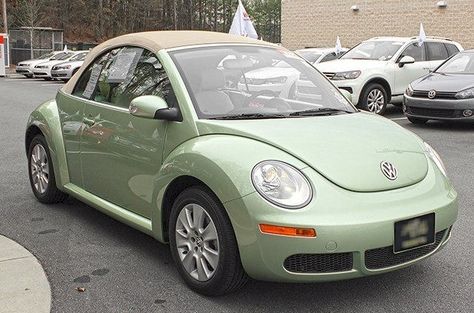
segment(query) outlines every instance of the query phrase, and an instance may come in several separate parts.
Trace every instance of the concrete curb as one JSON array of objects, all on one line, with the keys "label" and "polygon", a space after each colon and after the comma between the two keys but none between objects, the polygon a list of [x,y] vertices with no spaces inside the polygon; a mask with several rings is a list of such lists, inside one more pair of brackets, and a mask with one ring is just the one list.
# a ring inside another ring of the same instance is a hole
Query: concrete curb
[{"label": "concrete curb", "polygon": [[51,293],[50,286],[45,273],[42,267],[36,258],[26,249],[14,241],[0,235],[0,311],[3,313],[25,313],[29,312],[42,313],[48,313],[51,309]]}]

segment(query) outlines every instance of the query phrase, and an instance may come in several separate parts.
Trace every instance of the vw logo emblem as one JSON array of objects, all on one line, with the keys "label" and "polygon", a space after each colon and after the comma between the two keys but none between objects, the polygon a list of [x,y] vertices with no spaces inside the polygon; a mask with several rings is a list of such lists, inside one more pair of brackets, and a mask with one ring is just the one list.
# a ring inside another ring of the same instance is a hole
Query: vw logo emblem
[{"label": "vw logo emblem", "polygon": [[382,161],[380,165],[382,173],[390,180],[394,180],[397,179],[398,175],[398,172],[396,168],[392,163],[386,161]]},{"label": "vw logo emblem", "polygon": [[436,91],[434,90],[430,90],[428,93],[428,98],[430,99],[434,99],[436,96]]}]

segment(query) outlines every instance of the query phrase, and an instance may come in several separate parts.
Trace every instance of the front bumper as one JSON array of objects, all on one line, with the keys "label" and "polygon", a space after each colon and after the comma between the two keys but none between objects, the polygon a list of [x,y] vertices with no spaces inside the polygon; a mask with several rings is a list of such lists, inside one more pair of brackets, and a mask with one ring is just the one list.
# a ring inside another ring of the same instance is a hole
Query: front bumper
[{"label": "front bumper", "polygon": [[21,67],[17,66],[16,69],[16,73],[24,75],[33,75],[33,71],[28,67]]},{"label": "front bumper", "polygon": [[35,77],[38,78],[52,78],[51,75],[51,70],[49,69],[35,68],[33,71]]},{"label": "front bumper", "polygon": [[406,116],[418,118],[438,120],[455,120],[474,119],[473,115],[467,117],[462,114],[466,110],[470,110],[474,111],[474,99],[434,99],[411,97],[405,94],[404,97],[404,112]]},{"label": "front bumper", "polygon": [[63,79],[70,79],[71,77],[71,70],[67,69],[60,69],[58,70],[51,70],[51,76],[52,78]]},{"label": "front bumper", "polygon": [[337,88],[347,90],[352,96],[352,102],[356,107],[358,104],[362,88],[364,84],[363,83],[360,78],[348,80],[330,80]]},{"label": "front bumper", "polygon": [[[387,272],[406,267],[439,251],[448,241],[451,228],[457,217],[457,196],[451,185],[431,163],[430,169],[426,178],[420,183],[407,187],[390,191],[371,193],[360,193],[344,190],[326,181],[313,170],[308,167],[303,171],[316,187],[316,196],[308,206],[300,210],[286,210],[275,207],[264,200],[257,192],[225,204],[235,231],[243,266],[250,276],[260,280],[290,282],[311,282],[347,279]],[[398,254],[394,257],[395,261],[386,260],[394,242],[394,222],[423,215],[435,212],[435,231],[438,236],[438,244],[425,249],[427,253],[417,253],[416,249],[410,250],[411,256]],[[318,237],[312,238],[289,237],[264,234],[260,232],[258,225],[262,223],[315,229]],[[293,269],[305,269],[301,262],[331,262],[328,270],[307,272]],[[377,259],[381,254],[385,259]]]}]

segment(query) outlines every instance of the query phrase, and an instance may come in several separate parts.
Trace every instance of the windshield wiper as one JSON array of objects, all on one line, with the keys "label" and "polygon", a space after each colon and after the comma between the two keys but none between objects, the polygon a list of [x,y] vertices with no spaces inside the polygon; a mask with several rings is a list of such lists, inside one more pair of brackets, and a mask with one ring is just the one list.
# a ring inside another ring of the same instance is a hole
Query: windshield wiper
[{"label": "windshield wiper", "polygon": [[301,111],[294,112],[289,114],[291,116],[313,116],[330,115],[344,113],[354,113],[352,112],[340,109],[330,108],[319,108],[317,109],[312,109]]},{"label": "windshield wiper", "polygon": [[262,119],[281,118],[287,118],[288,116],[289,115],[279,114],[272,114],[252,113],[246,113],[244,114],[230,115],[210,118],[208,119],[219,120],[229,120],[250,119]]}]

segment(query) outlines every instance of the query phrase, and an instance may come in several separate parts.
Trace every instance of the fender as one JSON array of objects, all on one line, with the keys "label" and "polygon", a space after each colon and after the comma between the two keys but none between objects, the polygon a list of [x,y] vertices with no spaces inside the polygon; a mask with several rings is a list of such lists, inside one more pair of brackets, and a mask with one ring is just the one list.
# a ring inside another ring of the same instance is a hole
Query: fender
[{"label": "fender", "polygon": [[[164,218],[164,208],[163,204],[164,196],[169,186],[174,180],[184,176],[190,176],[202,182],[213,191],[220,201],[224,204],[233,200],[239,199],[256,191],[251,180],[251,172],[255,165],[264,160],[279,160],[290,164],[300,169],[307,167],[307,165],[283,151],[270,145],[252,139],[231,135],[207,135],[194,138],[180,145],[166,157],[154,183],[154,190],[156,190],[156,203],[157,209],[152,211],[152,221],[154,237],[162,242],[166,241],[165,227],[167,222]],[[243,214],[247,212],[227,212],[233,225],[235,214]]]},{"label": "fender", "polygon": [[65,151],[64,143],[62,134],[58,108],[55,100],[49,100],[36,108],[30,115],[27,123],[26,138],[26,142],[28,145],[29,136],[35,135],[35,128],[39,129],[44,136],[48,145],[50,154],[52,161],[58,189],[64,191],[64,185],[70,182]]}]

